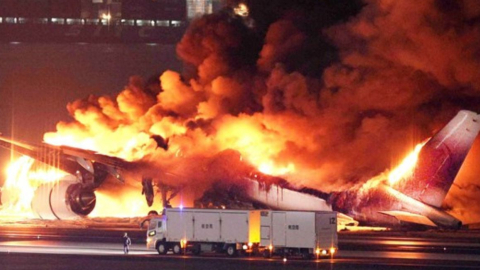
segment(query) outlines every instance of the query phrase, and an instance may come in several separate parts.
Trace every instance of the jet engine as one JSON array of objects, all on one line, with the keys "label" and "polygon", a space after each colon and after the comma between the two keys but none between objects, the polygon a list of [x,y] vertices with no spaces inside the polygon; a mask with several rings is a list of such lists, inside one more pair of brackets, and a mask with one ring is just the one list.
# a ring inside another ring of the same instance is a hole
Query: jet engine
[{"label": "jet engine", "polygon": [[44,183],[37,188],[34,194],[31,207],[34,213],[41,219],[57,219],[62,220],[85,216],[92,212],[95,207],[96,197],[92,188],[79,181],[74,175],[67,175],[58,181],[51,183]]}]

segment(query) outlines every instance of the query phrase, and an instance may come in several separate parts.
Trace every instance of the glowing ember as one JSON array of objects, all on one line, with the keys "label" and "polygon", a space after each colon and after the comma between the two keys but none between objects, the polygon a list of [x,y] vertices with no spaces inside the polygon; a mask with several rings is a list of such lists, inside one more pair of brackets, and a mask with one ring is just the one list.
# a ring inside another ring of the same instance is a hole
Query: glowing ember
[{"label": "glowing ember", "polygon": [[415,149],[403,160],[401,164],[391,171],[388,176],[388,181],[390,185],[397,183],[400,179],[408,177],[413,173],[413,170],[418,159],[418,156],[420,151],[427,141],[426,141],[416,145]]},{"label": "glowing ember", "polygon": [[241,3],[236,7],[234,9],[235,14],[243,17],[247,17],[249,15],[249,11],[247,6],[243,3]]}]

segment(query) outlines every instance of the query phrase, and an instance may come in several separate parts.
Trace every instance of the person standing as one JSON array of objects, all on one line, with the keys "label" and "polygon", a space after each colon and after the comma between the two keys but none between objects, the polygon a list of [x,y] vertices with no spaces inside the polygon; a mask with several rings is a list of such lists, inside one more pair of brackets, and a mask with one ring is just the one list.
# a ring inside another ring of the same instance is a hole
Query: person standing
[{"label": "person standing", "polygon": [[128,254],[129,252],[129,247],[131,244],[131,240],[126,232],[125,233],[123,237],[124,245],[124,254]]}]

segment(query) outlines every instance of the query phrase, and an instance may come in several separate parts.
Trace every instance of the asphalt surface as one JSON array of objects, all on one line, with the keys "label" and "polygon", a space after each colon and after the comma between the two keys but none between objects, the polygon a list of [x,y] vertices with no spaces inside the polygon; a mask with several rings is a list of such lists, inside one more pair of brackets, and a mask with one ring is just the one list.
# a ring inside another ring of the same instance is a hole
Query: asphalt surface
[{"label": "asphalt surface", "polygon": [[229,258],[213,256],[202,257],[182,256],[169,256],[130,254],[126,255],[120,254],[57,254],[47,253],[43,254],[35,253],[9,253],[1,252],[0,257],[2,269],[13,270],[47,270],[66,269],[70,270],[85,269],[197,269],[281,269],[403,269],[478,269],[478,262],[464,262],[425,260],[362,258],[328,259],[308,261],[296,259],[290,259],[286,261],[279,259],[247,258]]},{"label": "asphalt surface", "polygon": [[[355,233],[339,233],[339,252],[332,257],[310,260],[302,260],[298,258],[290,258],[286,261],[279,257],[268,259],[260,257],[248,257],[228,258],[223,254],[206,254],[202,256],[158,255],[155,250],[147,250],[145,246],[145,229],[131,228],[63,228],[19,226],[3,226],[0,231],[0,269],[14,270],[43,269],[55,270],[62,269],[190,269],[353,269],[480,269],[480,238],[477,233],[470,232],[454,233],[405,232]],[[123,254],[122,238],[124,230],[128,232],[133,241],[129,255]]]}]

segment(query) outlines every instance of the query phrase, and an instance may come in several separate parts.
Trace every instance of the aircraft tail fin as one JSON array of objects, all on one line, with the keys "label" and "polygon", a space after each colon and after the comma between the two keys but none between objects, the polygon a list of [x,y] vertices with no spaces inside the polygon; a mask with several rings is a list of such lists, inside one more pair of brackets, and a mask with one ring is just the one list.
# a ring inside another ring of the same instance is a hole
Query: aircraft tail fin
[{"label": "aircraft tail fin", "polygon": [[480,130],[480,115],[474,112],[462,110],[441,130],[430,139],[423,147],[419,154],[418,160],[412,176],[399,182],[393,187],[397,190],[413,198],[435,207],[440,207],[469,151],[476,137]]}]

